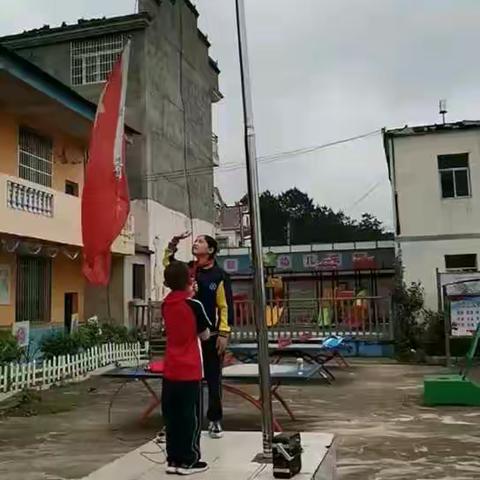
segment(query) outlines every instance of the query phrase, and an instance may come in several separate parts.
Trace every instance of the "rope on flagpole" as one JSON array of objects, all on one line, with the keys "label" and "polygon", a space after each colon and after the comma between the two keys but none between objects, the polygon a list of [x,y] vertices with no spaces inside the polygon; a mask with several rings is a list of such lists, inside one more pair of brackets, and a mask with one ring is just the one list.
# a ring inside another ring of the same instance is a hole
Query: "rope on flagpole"
[{"label": "rope on flagpole", "polygon": [[187,207],[190,223],[190,230],[192,234],[191,238],[193,239],[194,224],[190,185],[188,170],[188,153],[187,130],[187,126],[186,107],[184,95],[184,76],[183,61],[184,63],[183,52],[184,45],[183,36],[183,7],[182,3],[179,3],[179,33],[180,37],[179,54],[179,72],[180,96],[182,108],[183,130],[183,155],[184,159],[183,172],[186,190],[186,195]]}]

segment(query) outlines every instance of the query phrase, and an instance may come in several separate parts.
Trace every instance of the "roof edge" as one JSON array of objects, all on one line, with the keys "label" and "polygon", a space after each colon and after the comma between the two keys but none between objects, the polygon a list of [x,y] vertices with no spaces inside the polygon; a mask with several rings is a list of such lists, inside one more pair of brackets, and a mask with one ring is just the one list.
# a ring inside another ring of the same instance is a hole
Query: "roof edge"
[{"label": "roof edge", "polygon": [[420,135],[424,135],[438,133],[445,133],[460,130],[480,129],[480,120],[462,120],[460,121],[447,123],[411,126],[405,125],[404,127],[392,129],[383,129],[383,133],[384,137],[396,137]]},{"label": "roof edge", "polygon": [[77,23],[68,25],[65,23],[58,27],[51,28],[47,26],[17,34],[0,37],[0,43],[7,47],[15,49],[27,48],[31,46],[45,45],[49,44],[56,43],[61,39],[62,41],[102,35],[109,32],[118,31],[127,31],[140,30],[145,28],[150,24],[151,16],[146,12],[140,12],[140,13],[115,17],[94,19],[89,20],[79,19]]},{"label": "roof edge", "polygon": [[[0,66],[10,73],[18,78],[20,74],[30,72],[37,78],[29,82],[20,78],[20,80],[28,84],[33,88],[40,90],[38,83],[44,82],[49,84],[59,92],[64,101],[63,103],[71,110],[82,116],[93,123],[95,118],[97,107],[98,105],[88,100],[70,87],[31,62],[2,45],[0,45]],[[137,134],[141,133],[125,124],[125,129],[128,134]],[[77,107],[65,104],[69,100],[77,104]],[[43,91],[45,95],[50,95],[47,91]],[[1,58],[5,59],[2,66]],[[60,102],[63,101],[56,99]]]}]

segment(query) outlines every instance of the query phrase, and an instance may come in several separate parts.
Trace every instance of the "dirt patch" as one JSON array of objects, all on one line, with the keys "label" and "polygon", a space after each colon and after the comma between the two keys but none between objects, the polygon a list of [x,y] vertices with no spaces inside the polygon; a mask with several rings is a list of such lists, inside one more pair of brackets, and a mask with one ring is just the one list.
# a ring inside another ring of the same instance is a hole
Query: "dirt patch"
[{"label": "dirt patch", "polygon": [[[471,480],[480,478],[480,408],[428,408],[421,405],[422,379],[424,374],[441,371],[438,367],[422,367],[403,365],[382,365],[368,362],[353,366],[350,370],[333,369],[338,380],[332,385],[317,384],[306,386],[283,387],[283,394],[299,419],[295,422],[289,421],[276,403],[274,407],[279,419],[287,430],[322,431],[337,433],[339,474],[341,480],[450,480]],[[58,388],[42,393],[41,400],[35,403],[35,417],[13,416],[0,418],[0,478],[11,480],[54,480],[79,479],[107,463],[150,440],[163,425],[158,411],[144,424],[139,423],[139,416],[150,400],[150,394],[136,381],[124,385],[120,382],[96,377],[80,384]],[[225,428],[229,430],[256,430],[261,427],[258,412],[238,398],[225,394]],[[151,385],[159,392],[161,387],[158,382]],[[252,385],[248,390],[257,391]]]}]

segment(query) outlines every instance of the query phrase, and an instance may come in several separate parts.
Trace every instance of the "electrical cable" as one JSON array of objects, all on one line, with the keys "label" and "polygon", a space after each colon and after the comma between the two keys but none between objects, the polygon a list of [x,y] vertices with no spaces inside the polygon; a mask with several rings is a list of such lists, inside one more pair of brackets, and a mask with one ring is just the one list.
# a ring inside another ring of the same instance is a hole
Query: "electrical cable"
[{"label": "electrical cable", "polygon": [[367,198],[382,184],[383,184],[385,180],[382,175],[382,178],[377,181],[372,185],[356,200],[344,211],[350,211]]},{"label": "electrical cable", "polygon": [[[324,149],[362,139],[370,137],[381,133],[381,129],[377,129],[365,133],[315,146],[281,152],[275,154],[260,156],[258,158],[259,165],[263,165],[286,160],[299,155],[303,155]],[[145,176],[148,181],[153,181],[159,178],[163,178],[171,180],[182,178],[185,174],[185,168],[160,172],[156,172]],[[225,173],[245,168],[244,162],[229,162],[215,169],[215,172]],[[208,175],[212,173],[212,166],[202,166],[189,169],[187,169],[187,176]]]}]

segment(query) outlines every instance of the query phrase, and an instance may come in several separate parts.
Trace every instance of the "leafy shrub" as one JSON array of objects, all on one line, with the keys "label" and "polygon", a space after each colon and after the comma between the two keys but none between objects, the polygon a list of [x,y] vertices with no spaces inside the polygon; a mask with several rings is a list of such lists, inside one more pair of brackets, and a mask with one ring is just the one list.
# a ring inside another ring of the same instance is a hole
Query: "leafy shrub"
[{"label": "leafy shrub", "polygon": [[130,339],[128,328],[122,325],[108,324],[103,324],[101,328],[101,338],[103,343],[129,343]]},{"label": "leafy shrub", "polygon": [[76,354],[80,351],[81,347],[78,336],[74,334],[71,335],[65,332],[54,332],[54,333],[44,336],[40,343],[40,348],[45,359],[50,359],[56,356],[60,356],[69,354],[72,355]]},{"label": "leafy shrub", "polygon": [[106,343],[127,343],[141,341],[142,337],[140,332],[136,330],[129,331],[127,327],[120,325],[108,324],[104,324],[100,327],[96,322],[88,322],[82,325],[75,331],[70,334],[63,332],[55,332],[46,336],[41,340],[40,347],[44,358],[49,359],[54,357],[68,354],[73,355],[99,345]]},{"label": "leafy shrub", "polygon": [[12,362],[20,361],[22,357],[23,353],[23,349],[19,346],[15,337],[8,331],[0,331],[0,365],[6,364]]},{"label": "leafy shrub", "polygon": [[76,339],[80,347],[84,350],[86,350],[102,343],[102,331],[98,325],[94,322],[87,322],[86,324],[82,325],[72,334]]}]

